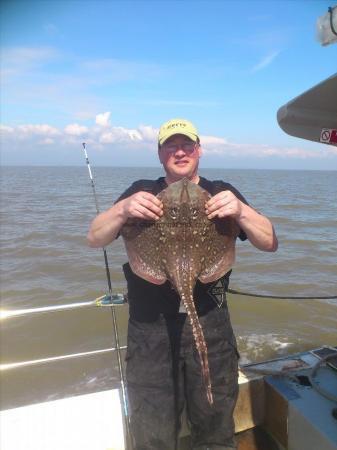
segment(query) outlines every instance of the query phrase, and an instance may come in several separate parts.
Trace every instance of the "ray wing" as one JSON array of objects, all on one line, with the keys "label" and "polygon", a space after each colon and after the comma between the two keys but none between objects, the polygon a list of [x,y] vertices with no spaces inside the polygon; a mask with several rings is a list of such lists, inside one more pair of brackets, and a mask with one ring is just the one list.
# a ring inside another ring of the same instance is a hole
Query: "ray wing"
[{"label": "ray wing", "polygon": [[202,268],[198,278],[204,283],[208,283],[217,280],[228,272],[232,267],[235,261],[235,245],[236,239],[239,233],[239,229],[233,218],[229,218],[225,219],[219,219],[210,223],[205,241],[205,245],[202,246],[202,252],[201,256],[202,264]]},{"label": "ray wing", "polygon": [[121,230],[132,271],[142,278],[154,284],[163,284],[167,279],[163,263],[162,256],[164,253],[164,246],[163,237],[160,228],[154,222],[146,221],[129,221]]}]

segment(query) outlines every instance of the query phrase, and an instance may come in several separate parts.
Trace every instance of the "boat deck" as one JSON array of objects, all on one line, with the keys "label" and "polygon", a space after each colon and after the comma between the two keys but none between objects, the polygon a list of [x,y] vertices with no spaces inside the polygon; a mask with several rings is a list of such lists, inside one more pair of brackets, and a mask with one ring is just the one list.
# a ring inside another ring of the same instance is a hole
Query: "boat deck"
[{"label": "boat deck", "polygon": [[[337,450],[337,371],[325,364],[315,374],[315,388],[311,382],[310,373],[319,359],[309,351],[302,354],[257,364],[248,365],[241,368],[239,380],[240,391],[235,413],[235,422],[238,441],[238,450]],[[122,407],[118,388],[7,409],[0,412],[0,423],[1,429],[0,446],[2,450],[57,450],[62,449],[85,450],[124,450]],[[188,428],[185,421],[181,434],[181,450],[190,450]],[[319,390],[328,395],[322,395]]]}]

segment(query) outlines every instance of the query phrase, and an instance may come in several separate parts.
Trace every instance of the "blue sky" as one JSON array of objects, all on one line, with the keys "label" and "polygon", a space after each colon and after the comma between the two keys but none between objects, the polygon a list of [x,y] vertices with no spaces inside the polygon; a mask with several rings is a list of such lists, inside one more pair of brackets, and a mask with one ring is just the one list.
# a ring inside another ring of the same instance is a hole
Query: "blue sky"
[{"label": "blue sky", "polygon": [[198,127],[204,149],[203,167],[244,168],[337,169],[337,152],[335,147],[306,141],[286,135],[277,125],[276,114],[280,106],[337,71],[337,45],[322,47],[315,39],[316,18],[326,13],[331,1],[204,1],[183,0],[179,1],[35,1],[2,1],[1,11],[2,83],[1,109],[2,139],[2,164],[21,165],[83,165],[81,142],[86,141],[92,164],[123,166],[157,166],[156,137],[160,123],[174,117],[188,118]]}]

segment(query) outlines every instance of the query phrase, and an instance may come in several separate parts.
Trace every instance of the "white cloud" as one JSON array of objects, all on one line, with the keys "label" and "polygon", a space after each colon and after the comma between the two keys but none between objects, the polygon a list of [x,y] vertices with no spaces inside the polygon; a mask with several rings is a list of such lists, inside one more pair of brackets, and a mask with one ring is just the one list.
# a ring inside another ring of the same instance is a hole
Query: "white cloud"
[{"label": "white cloud", "polygon": [[41,141],[40,140],[40,145],[51,145],[55,143],[54,139],[50,138],[47,138],[45,139]]},{"label": "white cloud", "polygon": [[295,158],[300,159],[305,159],[324,158],[335,153],[333,151],[327,148],[320,152],[294,147],[289,148],[287,147],[277,147],[260,144],[250,144],[230,142],[222,138],[206,136],[208,137],[201,136],[201,141],[203,149],[205,155],[210,154],[222,156],[228,156],[241,158],[246,157],[266,158],[269,157],[278,157],[291,159]]},{"label": "white cloud", "polygon": [[3,78],[3,82],[9,82],[13,77],[25,75],[26,76],[31,73],[31,71],[44,64],[56,58],[59,54],[57,50],[51,47],[14,47],[10,48],[3,48],[1,52],[2,65],[1,74]]},{"label": "white cloud", "polygon": [[96,115],[96,119],[95,120],[96,124],[102,127],[106,127],[110,126],[110,120],[111,112],[106,112],[104,113],[103,113]]},{"label": "white cloud", "polygon": [[147,141],[156,141],[158,135],[159,129],[155,128],[154,128],[151,126],[140,125],[139,128],[139,132],[143,139]]},{"label": "white cloud", "polygon": [[100,136],[99,141],[100,143],[105,144],[113,143],[117,141],[117,139],[114,133],[112,132],[107,132],[105,133],[104,133]]},{"label": "white cloud", "polygon": [[251,72],[255,73],[255,72],[259,71],[268,66],[269,66],[278,55],[281,52],[277,51],[274,51],[266,56],[257,64],[251,69]]},{"label": "white cloud", "polygon": [[121,127],[112,127],[110,131],[105,132],[100,136],[99,141],[100,143],[105,144],[121,142],[128,142],[130,143],[136,141],[141,141],[143,140],[142,136],[138,130],[131,129],[131,130]]},{"label": "white cloud", "polygon": [[4,134],[8,133],[12,133],[14,132],[14,128],[9,126],[0,124],[0,132]]},{"label": "white cloud", "polygon": [[143,138],[141,134],[140,134],[138,130],[128,130],[127,133],[131,140],[134,141],[139,141],[143,140]]},{"label": "white cloud", "polygon": [[329,145],[327,149],[327,151],[329,154],[337,156],[337,146],[333,146]]},{"label": "white cloud", "polygon": [[122,143],[127,148],[128,146],[133,148],[142,143],[149,144],[149,148],[156,148],[156,143],[158,130],[150,125],[141,125],[137,128],[128,128],[120,126],[112,126],[110,123],[110,111],[96,115],[95,123],[90,126],[85,126],[78,123],[73,123],[66,125],[62,130],[47,124],[27,124],[16,126],[0,125],[0,130],[3,136],[12,141],[16,140],[29,142],[50,145],[54,143],[54,138],[58,137],[58,145],[78,145],[79,138],[85,136],[86,141],[97,148],[105,148],[113,145]]},{"label": "white cloud", "polygon": [[[28,148],[35,145],[53,146],[57,142],[58,147],[66,149],[81,145],[81,136],[85,135],[86,142],[95,150],[107,151],[122,148],[126,151],[144,149],[149,152],[155,151],[157,147],[157,139],[158,129],[149,125],[141,125],[136,128],[128,128],[120,126],[111,126],[110,121],[110,112],[97,114],[95,122],[90,127],[75,123],[68,124],[62,129],[46,124],[27,124],[16,126],[0,125],[3,143],[7,143],[6,147],[10,148],[12,144],[18,143],[20,148]],[[311,160],[316,159],[323,159],[337,156],[337,147],[321,145],[320,151],[297,147],[280,147],[269,145],[230,142],[226,137],[205,135],[200,137],[205,156],[234,157],[241,159],[252,157],[257,158],[274,158]]]},{"label": "white cloud", "polygon": [[37,124],[35,125],[29,124],[25,125],[21,125],[17,127],[17,130],[21,133],[27,135],[42,135],[53,136],[61,134],[61,132],[56,128],[52,126],[45,124]]},{"label": "white cloud", "polygon": [[78,136],[80,136],[87,133],[88,132],[88,128],[85,126],[80,125],[76,123],[72,124],[70,124],[65,127],[64,130],[67,135]]},{"label": "white cloud", "polygon": [[22,66],[23,65],[40,63],[54,58],[58,54],[57,50],[51,47],[45,47],[14,47],[4,48],[1,53],[3,64],[18,65]]},{"label": "white cloud", "polygon": [[203,147],[209,147],[226,145],[228,141],[224,138],[217,137],[213,136],[200,136],[201,142]]}]

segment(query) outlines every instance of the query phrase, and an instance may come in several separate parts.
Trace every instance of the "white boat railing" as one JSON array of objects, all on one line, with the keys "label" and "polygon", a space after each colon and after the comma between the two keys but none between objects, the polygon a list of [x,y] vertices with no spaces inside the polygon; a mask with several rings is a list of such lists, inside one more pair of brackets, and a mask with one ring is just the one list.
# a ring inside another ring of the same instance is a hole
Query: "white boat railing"
[{"label": "white boat railing", "polygon": [[42,307],[32,308],[18,309],[14,310],[0,309],[0,321],[5,319],[10,318],[26,315],[47,312],[53,312],[78,308],[84,307],[97,306],[117,306],[122,305],[126,303],[124,294],[115,294],[111,296],[108,294],[99,297],[93,300],[82,302],[58,305],[54,305]]},{"label": "white boat railing", "polygon": [[[85,352],[76,353],[64,355],[52,357],[26,361],[13,363],[0,364],[0,371],[3,371],[13,369],[40,364],[68,359],[94,355],[111,352],[118,350],[114,347],[111,348],[109,348]],[[125,350],[128,346],[122,346],[119,350]]]},{"label": "white boat railing", "polygon": [[[11,318],[40,313],[47,313],[93,306],[97,307],[100,306],[119,306],[126,303],[125,296],[122,294],[114,294],[112,295],[108,294],[99,297],[93,300],[82,302],[58,305],[53,305],[44,307],[30,308],[12,310],[0,309],[0,321]],[[64,355],[19,362],[0,364],[0,371],[15,369],[30,366],[68,359],[94,355],[104,353],[117,351],[117,347],[110,347],[112,348],[101,349],[87,352],[83,352]],[[127,346],[121,346],[118,350],[125,350]]]}]

